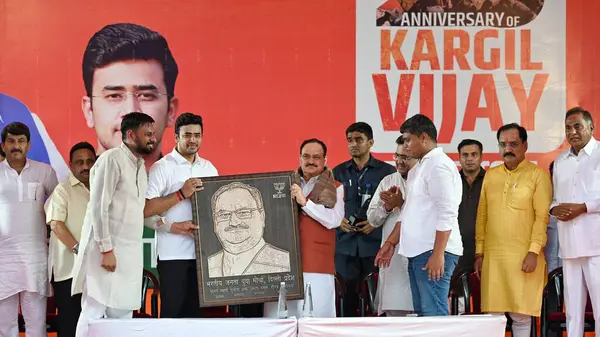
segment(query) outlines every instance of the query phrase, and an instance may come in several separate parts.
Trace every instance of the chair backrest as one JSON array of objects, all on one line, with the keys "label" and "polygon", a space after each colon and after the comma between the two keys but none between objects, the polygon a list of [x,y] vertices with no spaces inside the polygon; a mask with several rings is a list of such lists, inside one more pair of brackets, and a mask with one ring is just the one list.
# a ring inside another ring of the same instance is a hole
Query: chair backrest
[{"label": "chair backrest", "polygon": [[141,305],[139,311],[141,313],[148,313],[146,306],[148,293],[148,289],[152,289],[152,292],[150,300],[151,306],[149,314],[153,317],[158,318],[158,299],[160,295],[160,287],[158,279],[153,273],[146,269],[144,269],[143,272],[142,288],[141,299]]},{"label": "chair backrest", "polygon": [[472,312],[477,313],[481,313],[481,283],[479,277],[474,272],[469,274],[468,280],[469,292],[471,296],[472,302]]},{"label": "chair backrest", "polygon": [[553,270],[548,276],[548,281],[546,286],[544,290],[544,295],[546,299],[547,303],[548,312],[563,312],[564,306],[564,292],[563,271],[562,266]]},{"label": "chair backrest", "polygon": [[471,311],[470,301],[471,297],[469,286],[469,275],[472,273],[469,271],[460,271],[452,276],[450,287],[451,307],[451,315],[458,315],[459,304],[458,303],[460,297],[464,297],[465,301],[465,308],[464,306],[465,313],[470,313]]},{"label": "chair backrest", "polygon": [[367,275],[363,280],[361,287],[361,297],[366,300],[364,301],[366,306],[365,310],[368,314],[373,315],[377,315],[377,309],[375,305],[375,300],[377,289],[379,274],[378,272],[372,272]]},{"label": "chair backrest", "polygon": [[[549,308],[550,308],[549,312],[562,312],[564,308],[564,291],[563,268],[561,267],[554,269],[549,275],[548,278],[548,282],[544,291],[547,301],[554,298],[556,303],[548,303]],[[586,307],[585,308],[585,312],[593,312],[592,303],[588,292]]]}]

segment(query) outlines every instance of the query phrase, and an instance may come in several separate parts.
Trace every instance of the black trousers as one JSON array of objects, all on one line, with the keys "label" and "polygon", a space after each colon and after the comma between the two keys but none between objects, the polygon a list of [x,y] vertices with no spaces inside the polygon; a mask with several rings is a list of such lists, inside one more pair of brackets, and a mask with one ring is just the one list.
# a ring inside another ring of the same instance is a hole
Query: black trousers
[{"label": "black trousers", "polygon": [[157,268],[159,275],[159,280],[161,289],[161,301],[160,318],[197,318],[202,317],[202,312],[199,305],[198,283],[196,271],[196,260],[162,260],[158,259]]},{"label": "black trousers", "polygon": [[68,279],[68,280],[56,282],[52,281],[55,301],[58,311],[58,337],[74,337],[75,335],[77,323],[81,312],[81,304],[82,294],[71,296],[71,291],[72,279]]},{"label": "black trousers", "polygon": [[364,257],[352,256],[340,254],[335,254],[335,264],[336,272],[343,278],[345,290],[344,299],[344,317],[355,317],[359,316],[360,310],[359,293],[362,280],[370,273],[378,270],[374,265],[374,261],[375,257]]}]

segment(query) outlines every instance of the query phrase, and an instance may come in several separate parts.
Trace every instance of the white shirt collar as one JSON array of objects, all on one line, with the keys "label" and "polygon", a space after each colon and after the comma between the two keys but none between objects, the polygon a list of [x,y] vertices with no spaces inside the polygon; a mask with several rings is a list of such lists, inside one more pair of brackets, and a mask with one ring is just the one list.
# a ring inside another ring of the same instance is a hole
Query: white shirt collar
[{"label": "white shirt collar", "polygon": [[[0,165],[5,165],[6,168],[12,170],[14,170],[9,164],[7,159],[5,158],[1,163],[0,161]],[[30,167],[30,160],[28,159],[27,158],[24,166],[23,171],[28,168]]]},{"label": "white shirt collar", "polygon": [[421,160],[422,161],[429,158],[436,156],[443,153],[443,148],[441,147],[436,147],[427,153]]},{"label": "white shirt collar", "polygon": [[[592,137],[582,150],[585,154],[586,153],[589,157],[597,147],[597,142],[594,137]],[[568,153],[569,157],[570,155],[577,156],[574,152],[572,147],[570,147]]]},{"label": "white shirt collar", "polygon": [[125,143],[121,143],[121,144],[119,147],[125,152],[127,156],[133,163],[138,164],[142,164],[144,163],[144,159],[143,158],[139,158],[136,156],[134,154],[127,146]]},{"label": "white shirt collar", "polygon": [[[175,161],[179,164],[183,164],[188,163],[190,162],[180,154],[175,147],[172,151],[171,154],[171,155]],[[200,158],[198,154],[197,153],[194,155],[194,159],[193,163],[190,164],[194,165],[199,164],[200,160]]]}]

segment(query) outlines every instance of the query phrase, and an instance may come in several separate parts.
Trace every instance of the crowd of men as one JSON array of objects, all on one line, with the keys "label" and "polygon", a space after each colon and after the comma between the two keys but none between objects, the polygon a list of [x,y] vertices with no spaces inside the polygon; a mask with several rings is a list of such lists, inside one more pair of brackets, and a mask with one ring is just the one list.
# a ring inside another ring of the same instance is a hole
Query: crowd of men
[{"label": "crowd of men", "polygon": [[[395,168],[372,155],[373,129],[362,121],[349,126],[345,131],[350,159],[332,168],[327,164],[327,146],[320,139],[306,139],[300,146],[295,182],[290,192],[300,208],[299,221],[304,280],[312,284],[315,317],[335,317],[335,274],[345,285],[344,316],[359,315],[358,291],[365,276],[379,270],[377,312],[388,316],[421,315],[447,315],[450,280],[457,272],[473,270],[481,278],[483,311],[511,315],[515,336],[528,336],[532,317],[539,316],[547,272],[563,264],[569,334],[581,335],[587,290],[599,320],[600,308],[600,156],[590,113],[577,107],[566,112],[565,132],[570,148],[559,155],[551,168],[552,180],[545,170],[524,158],[528,146],[526,129],[516,124],[507,124],[497,131],[498,150],[505,163],[486,171],[481,167],[483,147],[479,140],[465,139],[459,145],[461,171],[437,144],[437,131],[431,119],[417,114],[403,123],[396,141]],[[99,142],[98,151],[89,143],[74,144],[69,155],[70,176],[60,184],[51,166],[26,158],[34,139],[28,125],[14,121],[2,129],[0,170],[0,336],[18,336],[17,315],[20,307],[29,336],[46,336],[46,298],[53,293],[58,309],[60,336],[87,336],[88,321],[103,317],[126,318],[139,308],[143,267],[142,236],[144,226],[156,230],[162,318],[202,317],[198,302],[194,241],[191,236],[198,227],[193,223],[189,196],[203,189],[201,178],[219,175],[212,163],[198,155],[205,129],[201,116],[186,112],[175,119],[178,101],[173,92],[178,68],[162,36],[138,25],[120,24],[106,27],[91,38],[83,60],[86,95],[81,102],[89,125],[96,128]],[[163,156],[160,146],[166,126],[174,125],[175,148]],[[302,301],[289,302],[289,315],[302,316]],[[277,317],[276,303],[267,303],[261,316]],[[48,246],[45,223],[52,229]]]},{"label": "crowd of men", "polygon": [[[345,133],[351,159],[331,169],[327,166],[327,146],[314,137],[301,143],[296,181],[290,193],[300,207],[301,249],[305,282],[313,284],[314,316],[332,317],[336,316],[334,274],[345,282],[345,316],[358,316],[360,281],[379,268],[379,283],[376,301],[378,314],[390,316],[448,316],[448,294],[453,274],[473,270],[481,279],[482,310],[492,314],[510,314],[514,336],[529,336],[532,317],[540,317],[543,290],[550,270],[563,264],[568,332],[580,336],[588,293],[594,308],[600,306],[600,228],[600,149],[593,135],[593,121],[589,112],[576,107],[565,114],[565,134],[571,148],[561,153],[551,166],[552,179],[544,169],[524,158],[528,147],[526,130],[517,124],[506,124],[497,131],[498,148],[505,164],[485,170],[481,167],[483,147],[479,140],[467,139],[458,144],[461,171],[437,144],[437,131],[431,119],[417,114],[403,123],[396,143],[395,168],[370,154],[374,133],[369,125],[360,121],[349,126]],[[76,143],[69,153],[71,176],[59,184],[51,166],[27,158],[31,135],[26,125],[15,121],[2,129],[1,138],[5,159],[0,164],[0,266],[2,274],[0,293],[0,335],[18,336],[17,315],[20,304],[29,336],[45,336],[46,298],[53,293],[58,309],[60,336],[87,336],[88,321],[104,317],[129,318],[139,308],[143,266],[142,235],[144,225],[158,231],[158,269],[161,285],[161,318],[202,317],[198,302],[195,253],[192,235],[198,227],[193,223],[189,196],[203,189],[201,177],[218,176],[217,168],[198,154],[204,131],[202,117],[184,112],[175,122],[175,149],[157,161],[147,173],[143,157],[155,150],[154,118],[140,111],[124,115],[121,123],[122,143],[98,156],[91,143]],[[277,317],[276,303],[265,303],[264,316]],[[290,303],[290,315],[302,316],[301,300]],[[45,223],[52,231],[47,249]]]}]

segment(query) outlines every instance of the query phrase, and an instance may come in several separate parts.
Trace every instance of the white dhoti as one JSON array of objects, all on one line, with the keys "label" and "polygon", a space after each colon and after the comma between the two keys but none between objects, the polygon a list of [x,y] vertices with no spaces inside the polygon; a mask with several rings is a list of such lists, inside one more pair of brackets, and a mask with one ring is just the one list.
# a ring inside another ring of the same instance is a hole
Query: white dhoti
[{"label": "white dhoti", "polygon": [[379,269],[379,277],[375,303],[378,315],[382,315],[385,312],[387,316],[404,316],[413,311],[412,296],[408,274],[408,259],[401,255],[397,254],[397,246],[394,255],[388,267]]},{"label": "white dhoti", "polygon": [[567,326],[567,331],[569,336],[584,336],[584,317],[588,291],[590,297],[596,322],[595,329],[595,335],[600,337],[600,256],[585,257],[570,259],[563,259],[563,271],[565,298]]},{"label": "white dhoti", "polygon": [[[306,290],[306,283],[310,283],[311,287],[313,306],[313,317],[328,318],[336,317],[335,294],[335,283],[334,276],[330,274],[314,273],[303,273],[304,282],[303,286]],[[294,317],[299,318],[303,317],[303,306],[304,300],[287,301],[288,311],[288,317]],[[278,302],[270,302],[264,304],[264,317],[276,318],[278,315]]]}]

